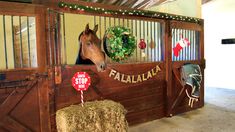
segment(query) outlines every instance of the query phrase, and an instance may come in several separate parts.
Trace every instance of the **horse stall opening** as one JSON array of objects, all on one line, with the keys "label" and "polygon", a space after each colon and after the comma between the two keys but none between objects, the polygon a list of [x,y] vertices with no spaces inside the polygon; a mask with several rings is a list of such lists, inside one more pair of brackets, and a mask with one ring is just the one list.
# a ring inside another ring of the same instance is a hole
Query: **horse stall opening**
[{"label": "horse stall opening", "polygon": [[[48,10],[48,26],[50,33],[48,36],[50,44],[50,57],[49,59],[50,65],[55,66],[55,84],[54,95],[50,101],[51,107],[54,107],[54,111],[51,111],[52,128],[55,128],[55,111],[69,105],[81,103],[80,93],[73,89],[71,83],[71,79],[76,72],[81,71],[87,72],[91,77],[91,85],[89,89],[84,92],[84,100],[87,101],[109,99],[119,102],[127,109],[127,120],[130,125],[169,116],[202,107],[204,103],[203,92],[203,84],[201,88],[200,100],[195,103],[192,107],[188,106],[188,99],[184,90],[186,89],[181,85],[180,78],[180,67],[187,63],[199,64],[203,72],[204,67],[203,30],[203,25],[196,23],[181,22],[174,20],[168,20],[145,17],[118,15],[108,15],[96,13],[72,13],[65,10],[60,11],[56,10]],[[119,62],[114,62],[106,53],[105,60],[107,64],[106,70],[102,72],[98,72],[95,65],[76,64],[76,60],[80,54],[81,42],[80,37],[86,29],[87,23],[92,30],[98,25],[97,37],[101,40],[101,49],[105,50],[104,40],[107,30],[112,27],[127,27],[131,29],[131,33],[136,37],[136,47],[132,56],[126,60]],[[176,56],[173,49],[177,46],[178,41],[185,39],[191,43],[178,51]],[[141,49],[139,46],[142,40],[146,43],[146,48]]]},{"label": "horse stall opening", "polygon": [[[84,100],[87,101],[105,99],[110,99],[121,103],[128,110],[127,119],[130,125],[133,124],[155,119],[160,118],[165,116],[166,102],[166,84],[165,79],[164,48],[164,24],[162,20],[142,19],[119,17],[113,17],[79,14],[75,14],[59,12],[52,10],[48,12],[49,23],[50,27],[55,27],[54,32],[50,34],[50,41],[52,44],[50,55],[59,55],[54,61],[52,56],[50,62],[58,67],[61,79],[56,80],[60,80],[56,86],[55,91],[55,110],[57,110],[70,105],[80,103],[80,93],[73,89],[71,83],[71,79],[76,72],[80,71],[84,71],[90,74],[92,83],[89,89],[84,92]],[[98,24],[97,36],[103,41],[103,37],[107,29],[114,26],[123,26],[131,29],[131,33],[136,36],[137,43],[143,38],[147,45],[145,49],[140,49],[136,43],[136,46],[133,55],[126,60],[119,63],[112,61],[106,54],[107,69],[103,72],[97,72],[95,65],[87,65],[83,64],[75,65],[76,59],[79,53],[79,42],[78,37],[84,30],[88,23],[91,29]],[[127,77],[131,77],[131,80],[127,81]],[[137,82],[138,76],[141,79]]]}]

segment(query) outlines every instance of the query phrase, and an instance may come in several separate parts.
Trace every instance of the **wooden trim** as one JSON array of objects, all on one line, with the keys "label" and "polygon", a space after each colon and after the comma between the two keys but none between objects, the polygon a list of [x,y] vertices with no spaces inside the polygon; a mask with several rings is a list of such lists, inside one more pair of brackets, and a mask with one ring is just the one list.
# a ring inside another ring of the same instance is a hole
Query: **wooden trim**
[{"label": "wooden trim", "polygon": [[15,15],[30,16],[35,16],[36,12],[37,9],[40,8],[45,7],[42,5],[28,4],[24,3],[8,2],[4,2],[0,1],[0,14],[11,15]]},{"label": "wooden trim", "polygon": [[41,72],[43,72],[47,71],[47,62],[46,55],[47,57],[47,52],[46,48],[47,50],[46,37],[46,8],[42,7],[44,8],[38,8],[35,13],[37,14],[36,19],[36,36],[37,52],[38,69]]},{"label": "wooden trim", "polygon": [[201,25],[194,23],[185,22],[172,20],[171,23],[171,28],[173,28],[186,29],[191,30],[202,31],[203,29],[203,27]]},{"label": "wooden trim", "polygon": [[166,113],[166,115],[169,116],[171,115],[172,95],[173,97],[172,88],[172,43],[171,45],[172,41],[172,37],[170,25],[170,21],[166,21],[165,28],[165,54],[166,70],[166,78],[167,88],[166,95],[167,105],[166,110],[167,108]]},{"label": "wooden trim", "polygon": [[37,89],[39,94],[39,102],[40,112],[39,110],[40,116],[40,126],[41,132],[49,132],[51,129],[50,120],[49,103],[49,89],[48,85],[49,81],[46,79],[41,79],[39,82],[39,88]]}]

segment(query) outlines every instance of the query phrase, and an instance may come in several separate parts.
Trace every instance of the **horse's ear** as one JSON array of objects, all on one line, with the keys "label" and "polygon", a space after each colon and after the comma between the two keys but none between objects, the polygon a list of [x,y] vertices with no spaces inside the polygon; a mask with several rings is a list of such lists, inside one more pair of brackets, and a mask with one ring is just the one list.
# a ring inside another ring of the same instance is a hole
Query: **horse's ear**
[{"label": "horse's ear", "polygon": [[87,24],[85,30],[85,34],[88,34],[89,32],[89,24]]},{"label": "horse's ear", "polygon": [[98,24],[96,25],[95,26],[93,30],[95,33],[98,31]]}]

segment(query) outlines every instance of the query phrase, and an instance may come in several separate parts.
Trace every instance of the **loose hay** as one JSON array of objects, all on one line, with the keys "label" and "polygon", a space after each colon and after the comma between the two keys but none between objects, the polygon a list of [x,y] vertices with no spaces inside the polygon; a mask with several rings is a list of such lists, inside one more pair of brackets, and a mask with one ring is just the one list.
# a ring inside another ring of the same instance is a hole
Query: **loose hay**
[{"label": "loose hay", "polygon": [[108,100],[103,100],[105,101],[100,101],[88,102],[84,103],[84,107],[82,107],[80,103],[80,105],[72,105],[70,106],[57,111],[56,113],[56,117],[57,129],[59,132],[127,132],[128,130],[128,124],[125,118],[126,111],[122,105],[118,103]]}]

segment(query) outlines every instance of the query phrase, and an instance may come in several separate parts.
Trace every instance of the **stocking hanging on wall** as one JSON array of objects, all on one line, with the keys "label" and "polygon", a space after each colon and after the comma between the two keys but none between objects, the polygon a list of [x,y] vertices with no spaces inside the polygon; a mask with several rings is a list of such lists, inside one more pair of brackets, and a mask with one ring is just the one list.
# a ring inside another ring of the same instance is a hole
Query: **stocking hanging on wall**
[{"label": "stocking hanging on wall", "polygon": [[187,38],[183,38],[183,35],[181,35],[181,39],[177,42],[176,46],[173,48],[174,56],[178,57],[179,56],[179,52],[185,47],[190,45],[190,43],[188,39]]}]

